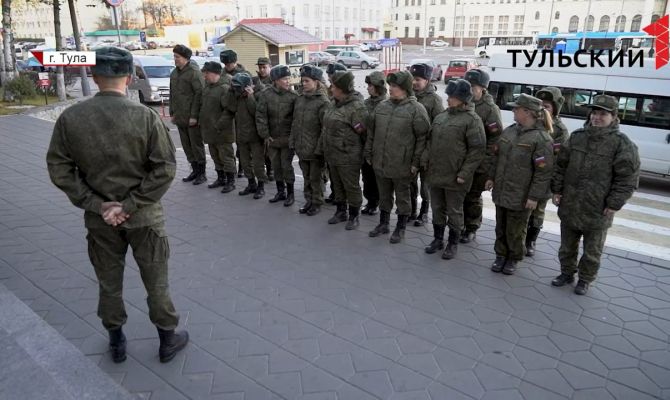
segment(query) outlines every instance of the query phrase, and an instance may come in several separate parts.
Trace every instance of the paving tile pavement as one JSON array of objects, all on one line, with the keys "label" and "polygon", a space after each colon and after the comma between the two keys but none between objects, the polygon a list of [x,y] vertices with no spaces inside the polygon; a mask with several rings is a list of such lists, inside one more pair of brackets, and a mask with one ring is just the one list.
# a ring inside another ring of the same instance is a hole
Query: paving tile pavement
[{"label": "paving tile pavement", "polygon": [[[191,344],[169,364],[158,363],[156,331],[149,321],[144,290],[133,257],[128,257],[124,295],[128,311],[128,361],[113,365],[106,350],[106,334],[96,315],[97,285],[87,254],[82,215],[49,181],[44,160],[53,124],[25,116],[0,118],[0,282],[123,387],[142,399],[647,399],[670,398],[670,270],[667,265],[649,263],[653,260],[607,250],[598,280],[587,296],[576,297],[569,288],[554,288],[548,283],[558,270],[558,237],[544,233],[538,243],[538,256],[523,261],[517,274],[509,277],[491,273],[493,233],[492,221],[486,221],[474,245],[461,245],[456,259],[448,262],[425,254],[422,248],[432,240],[430,227],[409,227],[403,244],[390,245],[386,238],[368,239],[367,232],[377,223],[374,217],[362,217],[359,229],[345,232],[343,224],[333,226],[325,223],[333,210],[329,206],[315,218],[297,214],[300,201],[290,208],[194,186],[176,180],[164,199],[171,248],[170,287],[183,326],[191,332]],[[179,175],[187,173],[184,153],[178,153]]]}]

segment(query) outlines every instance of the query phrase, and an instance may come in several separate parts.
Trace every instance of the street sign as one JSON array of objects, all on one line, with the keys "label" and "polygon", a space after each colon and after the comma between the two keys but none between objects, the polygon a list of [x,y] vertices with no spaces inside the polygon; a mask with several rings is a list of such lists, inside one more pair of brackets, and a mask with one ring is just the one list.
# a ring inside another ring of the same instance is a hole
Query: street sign
[{"label": "street sign", "polygon": [[105,0],[107,4],[108,4],[113,7],[117,7],[121,5],[124,1],[125,0]]},{"label": "street sign", "polygon": [[398,38],[382,38],[384,39],[379,39],[378,42],[382,47],[391,47],[396,46],[400,44],[400,42]]},{"label": "street sign", "polygon": [[47,80],[49,79],[49,75],[48,72],[42,72],[38,73],[38,79],[41,80]]},{"label": "street sign", "polygon": [[146,41],[146,32],[144,31],[140,31],[140,41],[144,43],[146,43],[147,39]]},{"label": "street sign", "polygon": [[50,85],[50,80],[48,79],[40,79],[38,83],[39,86],[43,88],[49,87]]}]

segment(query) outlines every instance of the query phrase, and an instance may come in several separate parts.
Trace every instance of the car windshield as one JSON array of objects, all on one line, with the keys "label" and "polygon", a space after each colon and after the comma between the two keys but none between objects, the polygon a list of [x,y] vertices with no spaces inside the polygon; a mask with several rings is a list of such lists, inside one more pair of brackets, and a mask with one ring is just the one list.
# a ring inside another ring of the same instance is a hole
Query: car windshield
[{"label": "car windshield", "polygon": [[145,66],[144,69],[146,73],[149,78],[169,78],[173,67],[169,66]]},{"label": "car windshield", "polygon": [[465,61],[451,61],[449,65],[449,68],[465,68],[467,64],[467,62]]}]

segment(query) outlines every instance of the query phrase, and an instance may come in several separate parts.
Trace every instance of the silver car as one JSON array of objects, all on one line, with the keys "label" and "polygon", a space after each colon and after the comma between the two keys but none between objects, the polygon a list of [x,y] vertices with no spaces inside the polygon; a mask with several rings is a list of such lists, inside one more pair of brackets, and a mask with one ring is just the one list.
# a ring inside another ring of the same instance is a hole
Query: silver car
[{"label": "silver car", "polygon": [[338,63],[342,64],[348,67],[357,66],[363,69],[374,68],[380,65],[379,60],[371,57],[360,51],[342,51],[337,54],[336,58]]}]

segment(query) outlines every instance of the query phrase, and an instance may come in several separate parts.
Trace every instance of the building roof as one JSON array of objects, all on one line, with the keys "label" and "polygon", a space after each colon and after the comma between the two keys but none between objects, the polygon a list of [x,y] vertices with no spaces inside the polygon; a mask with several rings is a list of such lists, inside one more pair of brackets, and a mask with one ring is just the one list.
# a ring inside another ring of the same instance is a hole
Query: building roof
[{"label": "building roof", "polygon": [[268,19],[246,19],[241,21],[236,28],[219,38],[219,42],[229,36],[242,29],[246,30],[260,37],[266,41],[278,46],[312,44],[321,43],[321,39],[314,36],[291,25],[284,24],[282,19],[278,18],[272,18]]},{"label": "building roof", "polygon": [[[84,36],[116,36],[118,31],[114,30],[99,30],[97,31],[89,32],[85,32]],[[128,36],[137,35],[139,36],[140,32],[141,31],[135,30],[120,30],[120,35]]]}]

